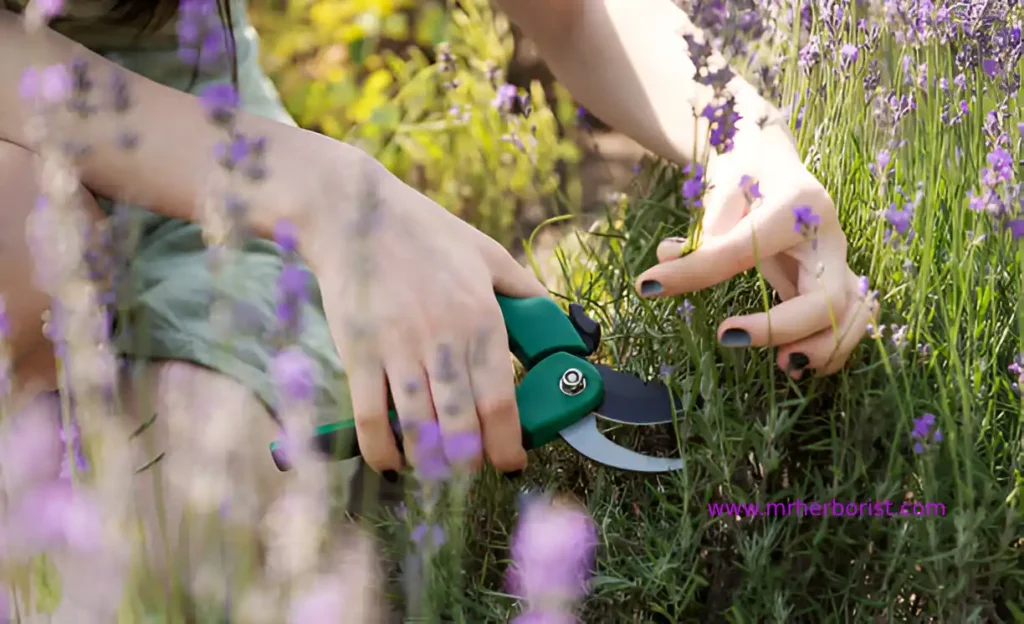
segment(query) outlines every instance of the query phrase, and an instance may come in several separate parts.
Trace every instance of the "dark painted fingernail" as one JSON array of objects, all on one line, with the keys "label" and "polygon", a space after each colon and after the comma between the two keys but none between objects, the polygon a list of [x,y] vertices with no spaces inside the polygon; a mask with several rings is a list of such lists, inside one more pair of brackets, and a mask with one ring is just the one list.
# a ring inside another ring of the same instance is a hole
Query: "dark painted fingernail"
[{"label": "dark painted fingernail", "polygon": [[729,347],[741,347],[750,346],[751,342],[751,336],[745,330],[733,328],[725,331],[720,339],[720,344]]},{"label": "dark painted fingernail", "polygon": [[810,361],[806,355],[801,353],[791,353],[788,359],[789,371],[795,371],[803,369],[809,365]]},{"label": "dark painted fingernail", "polygon": [[516,480],[522,476],[523,472],[522,470],[517,470],[503,473],[504,478],[508,480]]},{"label": "dark painted fingernail", "polygon": [[398,482],[399,478],[398,472],[394,470],[386,470],[381,473],[382,478],[386,481],[393,484]]},{"label": "dark painted fingernail", "polygon": [[663,287],[661,283],[655,280],[644,280],[640,286],[640,292],[642,296],[651,296],[660,294],[663,290]]}]

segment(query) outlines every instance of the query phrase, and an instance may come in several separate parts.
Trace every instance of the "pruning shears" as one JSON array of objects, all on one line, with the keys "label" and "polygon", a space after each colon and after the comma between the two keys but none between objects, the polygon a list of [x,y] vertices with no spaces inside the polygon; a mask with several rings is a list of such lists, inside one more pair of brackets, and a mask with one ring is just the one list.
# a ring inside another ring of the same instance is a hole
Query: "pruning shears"
[{"label": "pruning shears", "polygon": [[[508,335],[510,350],[527,372],[515,390],[525,450],[541,447],[560,437],[582,455],[598,463],[622,470],[650,473],[674,471],[682,468],[682,459],[648,456],[623,447],[606,437],[597,427],[597,417],[621,424],[653,425],[671,422],[678,408],[666,386],[658,381],[644,381],[637,377],[585,359],[597,351],[601,338],[600,325],[588,316],[580,305],[571,303],[568,315],[551,299],[543,297],[521,299],[497,295]],[[320,426],[314,432],[313,448],[326,459],[342,460],[357,457],[360,453],[353,420],[344,420]],[[270,447],[276,465],[281,471],[289,470],[289,466],[282,441],[275,441]],[[392,409],[389,414],[392,430],[401,447],[402,435],[397,413]]]}]

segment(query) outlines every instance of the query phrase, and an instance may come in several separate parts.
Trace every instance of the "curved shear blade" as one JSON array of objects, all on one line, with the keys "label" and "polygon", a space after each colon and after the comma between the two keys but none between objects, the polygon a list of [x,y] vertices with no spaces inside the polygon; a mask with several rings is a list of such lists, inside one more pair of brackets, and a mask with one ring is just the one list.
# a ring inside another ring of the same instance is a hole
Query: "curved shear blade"
[{"label": "curved shear blade", "polygon": [[[604,385],[604,398],[602,404],[594,412],[603,418],[620,424],[641,425],[655,425],[673,422],[673,398],[667,387],[658,380],[645,381],[632,374],[620,372],[601,364],[596,364]],[[678,398],[675,403],[677,413],[684,410]]]},{"label": "curved shear blade", "polygon": [[623,470],[647,473],[669,472],[681,469],[683,465],[683,459],[651,457],[626,448],[612,441],[597,429],[596,414],[592,414],[559,432],[563,439],[582,455],[598,463]]}]

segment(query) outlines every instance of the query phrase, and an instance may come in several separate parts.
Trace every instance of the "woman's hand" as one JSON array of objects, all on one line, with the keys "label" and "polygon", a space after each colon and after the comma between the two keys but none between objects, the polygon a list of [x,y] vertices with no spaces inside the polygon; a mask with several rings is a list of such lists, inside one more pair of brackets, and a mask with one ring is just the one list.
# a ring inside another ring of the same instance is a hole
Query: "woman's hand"
[{"label": "woman's hand", "polygon": [[[501,471],[521,470],[526,464],[515,397],[514,376],[502,314],[494,292],[516,297],[548,296],[548,291],[499,244],[394,177],[379,164],[366,157],[355,197],[351,181],[343,192],[355,200],[350,207],[326,206],[300,226],[300,250],[318,278],[329,326],[346,369],[362,457],[376,470],[397,470],[403,463],[388,423],[387,390],[389,386],[406,436],[406,449],[414,449],[416,424],[437,418],[444,436],[449,462],[478,466],[482,446],[491,464]],[[417,463],[410,450],[408,460]]]},{"label": "woman's hand", "polygon": [[725,281],[756,266],[783,301],[769,311],[724,319],[717,331],[720,343],[728,347],[779,346],[777,365],[798,380],[809,369],[819,376],[840,371],[877,314],[878,304],[868,292],[866,281],[857,277],[847,265],[847,241],[839,223],[836,209],[826,190],[803,166],[787,132],[779,126],[768,126],[755,138],[749,136],[732,151],[712,159],[707,171],[708,190],[703,199],[705,210],[699,248],[680,258],[685,241],[676,238],[663,241],[658,248],[659,264],[643,273],[636,282],[642,296],[669,296],[702,290]]}]

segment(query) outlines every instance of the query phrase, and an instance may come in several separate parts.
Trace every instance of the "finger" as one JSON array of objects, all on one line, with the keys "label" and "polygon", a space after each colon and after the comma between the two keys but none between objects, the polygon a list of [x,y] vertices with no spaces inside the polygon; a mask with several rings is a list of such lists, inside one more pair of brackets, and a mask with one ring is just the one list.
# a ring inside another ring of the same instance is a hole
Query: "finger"
[{"label": "finger", "polygon": [[515,370],[508,348],[508,338],[504,325],[496,325],[478,332],[470,353],[470,373],[473,392],[482,432],[484,448],[491,463],[498,471],[509,472],[524,469],[527,463],[527,456],[522,443],[522,434],[515,392]]},{"label": "finger", "polygon": [[[758,268],[766,280],[778,293],[780,298],[784,301],[795,297],[798,292],[794,281],[789,278],[789,274],[780,260],[786,256],[779,255],[765,258],[761,261]],[[670,237],[662,241],[657,248],[657,255],[659,262],[669,262],[680,257],[686,243],[686,238]],[[795,274],[795,268],[791,273]]]},{"label": "finger", "polygon": [[795,281],[789,277],[797,274],[797,270],[787,271],[783,263],[788,258],[782,255],[765,258],[761,261],[759,267],[760,273],[778,294],[781,301],[786,301],[798,295],[798,292]]},{"label": "finger", "polygon": [[778,356],[778,365],[798,380],[808,368],[815,370],[815,375],[819,377],[835,373],[845,365],[853,351],[864,337],[868,327],[877,317],[879,307],[877,301],[867,301],[857,296],[849,296],[846,311],[837,329],[829,328],[780,349]]},{"label": "finger", "polygon": [[754,267],[758,260],[778,254],[804,241],[804,236],[799,230],[792,206],[807,205],[821,205],[821,198],[812,197],[816,192],[807,191],[775,203],[769,203],[743,217],[736,226],[723,236],[706,238],[698,248],[689,254],[676,260],[659,264],[643,273],[638,279],[638,291],[645,296],[669,296],[702,290],[727,280]]},{"label": "finger", "polygon": [[737,225],[742,218],[749,212],[751,206],[742,183],[750,183],[754,181],[740,178],[735,180],[731,180],[721,187],[713,186],[709,188],[704,198],[705,210],[702,220],[702,230],[711,236],[719,236],[724,235]]},{"label": "finger", "polygon": [[386,364],[386,371],[394,408],[398,416],[401,427],[406,462],[417,467],[417,458],[414,450],[417,446],[417,434],[422,424],[434,421],[436,417],[425,371],[420,363],[414,362],[412,358],[397,357]]},{"label": "finger", "polygon": [[388,420],[387,394],[384,370],[380,366],[363,364],[348,370],[347,374],[358,441],[361,455],[368,465],[378,472],[389,470],[399,470],[402,466],[402,459]]},{"label": "finger", "polygon": [[[475,468],[482,462],[479,446],[480,426],[468,368],[468,348],[457,348],[454,340],[437,343],[431,351],[432,355],[428,367],[429,386],[443,441],[443,453],[453,465]],[[477,440],[475,449],[473,440]]]},{"label": "finger", "polygon": [[508,252],[505,248],[495,241],[488,239],[489,243],[485,244],[483,253],[485,261],[492,274],[493,287],[498,292],[510,297],[524,298],[549,296],[548,290],[536,277],[533,272],[519,264]]},{"label": "finger", "polygon": [[[845,277],[845,265],[830,264],[818,278],[821,289],[786,300],[766,312],[729,318],[720,325],[718,333],[720,342],[729,346],[748,346],[755,347],[784,345],[810,336],[826,328],[839,327],[842,315],[845,311],[846,286]],[[743,345],[737,332],[746,332],[747,344]]]}]

